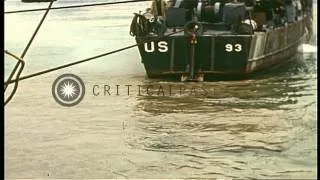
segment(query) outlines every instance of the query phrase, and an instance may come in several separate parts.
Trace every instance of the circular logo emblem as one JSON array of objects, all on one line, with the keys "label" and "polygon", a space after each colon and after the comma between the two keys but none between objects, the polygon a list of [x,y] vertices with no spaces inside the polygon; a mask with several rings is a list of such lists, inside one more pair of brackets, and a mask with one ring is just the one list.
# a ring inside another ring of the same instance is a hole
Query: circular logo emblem
[{"label": "circular logo emblem", "polygon": [[85,87],[83,81],[78,76],[71,74],[65,74],[60,76],[54,81],[54,82],[52,86],[52,94],[56,102],[63,106],[74,106],[81,102],[84,96],[85,92]]}]

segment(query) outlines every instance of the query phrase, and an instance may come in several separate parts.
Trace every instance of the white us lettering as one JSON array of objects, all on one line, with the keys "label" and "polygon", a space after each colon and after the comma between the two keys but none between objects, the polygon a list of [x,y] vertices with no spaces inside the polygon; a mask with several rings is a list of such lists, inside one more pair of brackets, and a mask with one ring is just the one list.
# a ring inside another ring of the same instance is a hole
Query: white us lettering
[{"label": "white us lettering", "polygon": [[167,52],[168,50],[168,43],[164,41],[159,41],[157,44],[157,46],[158,47],[155,47],[155,42],[145,43],[144,46],[145,52],[151,53],[149,52],[154,52],[156,48],[157,48],[157,50],[157,51],[162,52]]}]

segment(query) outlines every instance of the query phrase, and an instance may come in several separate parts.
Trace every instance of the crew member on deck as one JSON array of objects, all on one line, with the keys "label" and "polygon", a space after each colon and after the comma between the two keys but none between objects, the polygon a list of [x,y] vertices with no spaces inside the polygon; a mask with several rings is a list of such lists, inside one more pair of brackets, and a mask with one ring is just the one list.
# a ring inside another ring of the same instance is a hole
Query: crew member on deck
[{"label": "crew member on deck", "polygon": [[151,12],[155,17],[160,16],[164,17],[164,18],[166,17],[166,13],[168,4],[167,4],[166,0],[152,0],[151,8]]}]

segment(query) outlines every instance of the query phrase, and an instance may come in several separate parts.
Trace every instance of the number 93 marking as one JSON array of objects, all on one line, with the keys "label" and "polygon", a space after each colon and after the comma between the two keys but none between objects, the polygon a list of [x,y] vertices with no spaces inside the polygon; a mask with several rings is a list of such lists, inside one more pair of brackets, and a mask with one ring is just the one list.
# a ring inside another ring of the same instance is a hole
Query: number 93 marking
[{"label": "number 93 marking", "polygon": [[230,44],[226,44],[225,47],[225,51],[230,52],[234,51],[238,52],[242,51],[242,45],[240,44],[233,44],[235,45]]}]

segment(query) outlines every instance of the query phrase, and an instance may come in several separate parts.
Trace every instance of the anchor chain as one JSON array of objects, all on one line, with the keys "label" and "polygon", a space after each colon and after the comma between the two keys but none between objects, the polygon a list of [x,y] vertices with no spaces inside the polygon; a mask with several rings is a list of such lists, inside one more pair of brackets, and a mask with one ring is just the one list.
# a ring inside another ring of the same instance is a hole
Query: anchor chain
[{"label": "anchor chain", "polygon": [[197,44],[196,31],[197,29],[196,24],[195,26],[192,30],[191,38],[191,42],[189,43],[191,43],[190,56],[191,57],[190,62],[190,69],[189,80],[194,80],[195,74],[195,68],[194,70],[195,66],[195,45]]},{"label": "anchor chain", "polygon": [[[185,74],[181,76],[181,81],[198,81],[198,77],[196,77],[195,68],[195,47],[198,42],[197,37],[199,35],[202,33],[202,27],[200,23],[195,21],[190,21],[192,22],[187,23],[185,27],[185,32],[190,35],[190,61],[188,65],[187,66],[187,71],[189,74],[187,75]],[[202,81],[204,79],[201,77],[200,81]]]},{"label": "anchor chain", "polygon": [[191,43],[192,44],[197,44],[197,42],[196,33],[198,28],[196,24],[192,31],[191,40],[190,44]]}]

